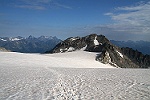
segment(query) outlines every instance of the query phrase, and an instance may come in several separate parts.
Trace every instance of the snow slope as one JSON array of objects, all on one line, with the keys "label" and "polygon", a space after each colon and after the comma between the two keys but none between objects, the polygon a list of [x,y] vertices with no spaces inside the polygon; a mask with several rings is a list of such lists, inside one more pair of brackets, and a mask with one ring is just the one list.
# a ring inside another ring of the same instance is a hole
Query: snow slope
[{"label": "snow slope", "polygon": [[17,53],[11,52],[9,53],[1,52],[0,56],[2,56],[2,58],[0,58],[1,62],[1,65],[5,65],[12,66],[10,65],[21,66],[30,66],[34,65],[42,67],[48,66],[46,67],[57,67],[74,68],[115,68],[111,66],[103,64],[95,60],[95,57],[97,53],[94,53],[82,51],[77,51],[75,52],[62,53],[54,54],[29,54]]},{"label": "snow slope", "polygon": [[7,52],[0,52],[0,100],[67,100],[79,100],[77,99],[86,100],[144,100],[150,100],[150,69],[120,69],[114,68],[109,65],[105,65],[101,63],[94,60],[97,53],[93,53],[82,51],[78,51],[76,52],[63,53],[55,54],[27,54]]}]

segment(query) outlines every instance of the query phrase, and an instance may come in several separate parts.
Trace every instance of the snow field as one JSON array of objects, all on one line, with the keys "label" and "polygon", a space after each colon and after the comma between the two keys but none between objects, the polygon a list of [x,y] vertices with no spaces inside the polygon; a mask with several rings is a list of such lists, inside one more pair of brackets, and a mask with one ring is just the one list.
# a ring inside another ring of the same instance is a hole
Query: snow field
[{"label": "snow field", "polygon": [[53,54],[26,54],[20,53],[8,52],[1,52],[0,55],[3,58],[0,58],[1,62],[0,64],[3,65],[12,66],[10,65],[20,66],[24,65],[29,67],[34,65],[35,66],[45,67],[46,66],[55,67],[72,68],[115,68],[111,66],[103,64],[95,60],[95,57],[97,53],[88,52],[82,51],[78,51],[74,52],[61,53]]},{"label": "snow field", "polygon": [[44,55],[38,54],[26,54],[6,52],[0,52],[0,100],[150,100],[150,69],[119,69],[112,67],[109,65],[105,65],[95,61],[95,57],[96,53],[93,53],[81,51],[76,51],[78,52],[62,53],[49,55],[49,54]]}]

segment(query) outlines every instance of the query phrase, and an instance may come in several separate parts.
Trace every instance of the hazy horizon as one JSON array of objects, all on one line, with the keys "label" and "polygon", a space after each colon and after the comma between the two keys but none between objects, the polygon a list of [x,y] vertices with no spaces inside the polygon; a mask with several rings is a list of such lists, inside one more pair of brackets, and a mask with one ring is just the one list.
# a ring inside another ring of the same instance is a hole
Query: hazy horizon
[{"label": "hazy horizon", "polygon": [[134,41],[138,41],[142,40],[146,41],[150,41],[150,4],[150,0],[115,0],[111,1],[109,0],[0,0],[0,37],[13,37],[18,36],[27,37],[30,35],[37,37],[44,35],[45,36],[55,36],[63,40],[69,37],[84,36],[95,33],[97,34],[101,34],[105,35],[108,39],[113,40],[126,41],[130,40]]}]

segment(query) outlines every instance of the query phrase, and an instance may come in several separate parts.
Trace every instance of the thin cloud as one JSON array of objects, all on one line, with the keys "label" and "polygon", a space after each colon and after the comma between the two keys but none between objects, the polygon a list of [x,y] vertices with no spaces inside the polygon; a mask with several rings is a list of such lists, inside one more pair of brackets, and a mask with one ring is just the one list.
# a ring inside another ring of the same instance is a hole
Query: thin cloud
[{"label": "thin cloud", "polygon": [[54,0],[17,0],[19,1],[16,5],[15,3],[15,7],[28,9],[41,10],[45,10],[51,8],[59,8],[72,9],[71,7],[63,4],[58,3]]},{"label": "thin cloud", "polygon": [[58,3],[54,3],[55,6],[60,8],[71,9],[72,9],[72,7]]},{"label": "thin cloud", "polygon": [[110,25],[107,27],[112,28],[116,31],[123,32],[121,31],[128,32],[138,34],[149,34],[150,32],[150,2],[144,3],[142,2],[141,4],[134,6],[120,7],[116,8],[116,12],[114,13],[110,12],[112,13],[108,13],[104,14],[110,16],[113,21],[115,21],[115,24]]},{"label": "thin cloud", "polygon": [[16,6],[16,7],[21,8],[32,9],[39,10],[43,10],[47,9],[47,7],[51,2],[53,0],[20,0],[20,2],[19,0],[20,4],[18,3]]},{"label": "thin cloud", "polygon": [[39,10],[45,10],[46,8],[42,6],[34,5],[15,5],[15,7],[22,8],[32,9]]},{"label": "thin cloud", "polygon": [[53,0],[19,0],[27,4],[36,4],[45,3],[46,4],[52,1]]}]

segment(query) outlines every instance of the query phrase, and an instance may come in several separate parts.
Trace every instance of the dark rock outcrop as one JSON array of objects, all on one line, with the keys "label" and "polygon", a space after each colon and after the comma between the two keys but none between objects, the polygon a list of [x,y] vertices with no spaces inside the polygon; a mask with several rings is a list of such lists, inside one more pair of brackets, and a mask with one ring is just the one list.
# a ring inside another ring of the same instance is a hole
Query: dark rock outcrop
[{"label": "dark rock outcrop", "polygon": [[132,63],[133,62],[142,68],[147,68],[147,66],[150,66],[150,55],[145,55],[140,52],[136,50],[134,50],[131,48],[125,47],[127,48],[121,48],[123,54],[127,56],[127,57],[131,59]]},{"label": "dark rock outcrop", "polygon": [[0,47],[0,52],[11,52],[11,51],[6,49],[2,47]]},{"label": "dark rock outcrop", "polygon": [[[48,53],[56,53],[71,52],[77,50],[83,50],[91,52],[98,52],[100,53],[96,56],[96,60],[101,62],[105,64],[109,64],[116,67],[127,68],[148,68],[150,66],[149,63],[149,55],[145,55],[145,57],[142,53],[141,56],[138,52],[138,54],[136,54],[137,52],[133,50],[129,52],[134,52],[136,53],[128,53],[126,49],[127,48],[122,49],[112,44],[105,36],[101,35],[92,34],[87,36],[80,38],[82,37],[78,37],[72,38],[74,37],[69,38],[64,41],[63,41],[57,45],[52,50],[47,52]],[[135,56],[132,58],[133,54]],[[143,60],[138,60],[141,59]]]},{"label": "dark rock outcrop", "polygon": [[[72,37],[65,40],[61,42],[57,45],[50,51],[47,52],[50,53],[58,53],[67,52],[67,51],[69,52],[82,49],[83,50],[93,52],[101,52],[102,50],[103,44],[105,45],[106,42],[109,42],[109,40],[102,35],[97,36],[96,34],[92,34],[81,38],[79,37],[72,38],[74,37]],[[95,39],[95,43],[94,41]]]},{"label": "dark rock outcrop", "polygon": [[117,46],[122,47],[120,48],[124,47],[128,47],[131,48],[135,50],[137,50],[141,52],[146,55],[146,54],[150,55],[150,42],[148,41],[141,41],[143,40],[137,41],[130,41],[132,40],[126,41],[119,41],[111,40],[109,41]]}]

